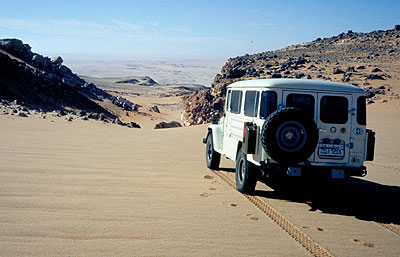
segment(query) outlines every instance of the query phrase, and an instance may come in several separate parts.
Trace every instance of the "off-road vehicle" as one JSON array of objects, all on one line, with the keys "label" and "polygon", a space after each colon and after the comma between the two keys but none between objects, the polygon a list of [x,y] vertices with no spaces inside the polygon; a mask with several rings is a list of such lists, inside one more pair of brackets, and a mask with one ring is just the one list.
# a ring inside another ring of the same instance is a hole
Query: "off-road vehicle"
[{"label": "off-road vehicle", "polygon": [[208,127],[208,135],[203,141],[206,145],[206,164],[209,169],[219,169],[221,154],[236,162],[236,186],[239,192],[250,193],[255,189],[256,182],[278,174],[286,176],[319,176],[324,174],[331,179],[341,180],[351,176],[365,176],[367,171],[363,161],[373,161],[375,142],[375,132],[366,128],[366,99],[364,90],[356,86],[333,82],[314,80],[290,79],[261,79],[235,82],[227,87],[224,115],[219,122]]}]

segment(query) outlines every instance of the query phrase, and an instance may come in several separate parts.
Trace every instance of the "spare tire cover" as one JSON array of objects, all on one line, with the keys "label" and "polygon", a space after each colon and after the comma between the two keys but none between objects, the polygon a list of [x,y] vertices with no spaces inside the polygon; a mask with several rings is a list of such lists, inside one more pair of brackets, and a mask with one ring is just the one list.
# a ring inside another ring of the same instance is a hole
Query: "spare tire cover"
[{"label": "spare tire cover", "polygon": [[295,164],[306,161],[311,155],[314,152],[318,142],[319,132],[314,120],[304,111],[300,109],[291,107],[287,107],[276,111],[269,116],[263,125],[261,133],[262,138],[261,139],[263,148],[270,157],[277,162],[282,164],[289,165]]}]

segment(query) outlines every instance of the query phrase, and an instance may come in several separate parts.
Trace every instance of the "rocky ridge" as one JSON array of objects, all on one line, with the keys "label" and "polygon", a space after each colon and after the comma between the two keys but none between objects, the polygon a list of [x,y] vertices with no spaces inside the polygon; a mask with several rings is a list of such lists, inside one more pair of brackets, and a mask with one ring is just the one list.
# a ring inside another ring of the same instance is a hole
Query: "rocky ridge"
[{"label": "rocky ridge", "polygon": [[[228,59],[221,69],[221,73],[217,74],[210,88],[195,93],[183,98],[183,103],[185,111],[182,116],[185,125],[192,125],[208,123],[222,116],[226,86],[236,81],[251,79],[274,78],[317,79],[343,82],[364,88],[368,92],[369,104],[380,100],[384,102],[393,99],[399,99],[399,94],[393,90],[393,86],[400,85],[400,77],[398,73],[400,62],[400,25],[396,25],[394,29],[373,31],[368,33],[364,33],[349,31],[330,38],[318,38],[311,42],[291,46],[278,50],[249,55],[240,56]],[[383,100],[380,96],[386,96]]]},{"label": "rocky ridge", "polygon": [[127,110],[137,109],[138,106],[123,98],[113,96],[91,83],[89,83],[75,74],[66,66],[62,64],[63,62],[62,58],[58,56],[51,59],[31,51],[31,47],[18,39],[0,39],[0,102],[3,114],[17,115],[23,117],[33,114],[37,114],[44,118],[47,116],[65,116],[69,122],[77,118],[85,120],[91,119],[114,123],[130,127],[141,127],[137,124],[130,124],[116,121],[117,117],[112,113],[102,107],[100,103],[105,101],[109,101],[118,106]]}]

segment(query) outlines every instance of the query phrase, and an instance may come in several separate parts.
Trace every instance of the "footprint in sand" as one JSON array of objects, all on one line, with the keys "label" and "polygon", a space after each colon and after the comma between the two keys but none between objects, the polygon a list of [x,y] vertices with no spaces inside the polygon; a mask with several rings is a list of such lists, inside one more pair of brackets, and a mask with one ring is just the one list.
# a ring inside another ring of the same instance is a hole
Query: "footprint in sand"
[{"label": "footprint in sand", "polygon": [[304,226],[301,228],[308,229],[317,230],[322,232],[326,232],[326,230],[322,228],[318,227],[316,228]]},{"label": "footprint in sand", "polygon": [[253,214],[251,213],[248,214],[245,215],[247,216],[252,220],[257,221],[260,219]]},{"label": "footprint in sand", "polygon": [[207,179],[214,179],[214,177],[210,175],[205,175],[204,178]]},{"label": "footprint in sand", "polygon": [[205,192],[199,195],[202,197],[209,197],[210,195],[211,194]]},{"label": "footprint in sand", "polygon": [[210,184],[220,184],[220,182],[218,181],[214,181]]},{"label": "footprint in sand", "polygon": [[211,187],[210,186],[209,190],[217,190],[217,188]]},{"label": "footprint in sand", "polygon": [[376,248],[376,247],[373,243],[369,243],[362,241],[364,240],[354,239],[354,243],[355,242],[360,245],[365,246],[372,248]]},{"label": "footprint in sand", "polygon": [[225,205],[227,205],[233,207],[237,207],[238,205],[234,203],[224,202],[222,203]]}]

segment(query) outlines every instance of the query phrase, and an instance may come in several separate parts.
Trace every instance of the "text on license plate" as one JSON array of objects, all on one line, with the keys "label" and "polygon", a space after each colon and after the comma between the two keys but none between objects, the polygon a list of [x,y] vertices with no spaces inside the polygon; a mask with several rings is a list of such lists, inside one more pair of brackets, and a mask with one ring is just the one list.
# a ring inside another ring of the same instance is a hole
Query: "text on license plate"
[{"label": "text on license plate", "polygon": [[319,147],[319,154],[320,156],[335,157],[343,157],[345,153],[344,150],[344,145],[340,144],[341,145],[333,144],[320,144]]}]

